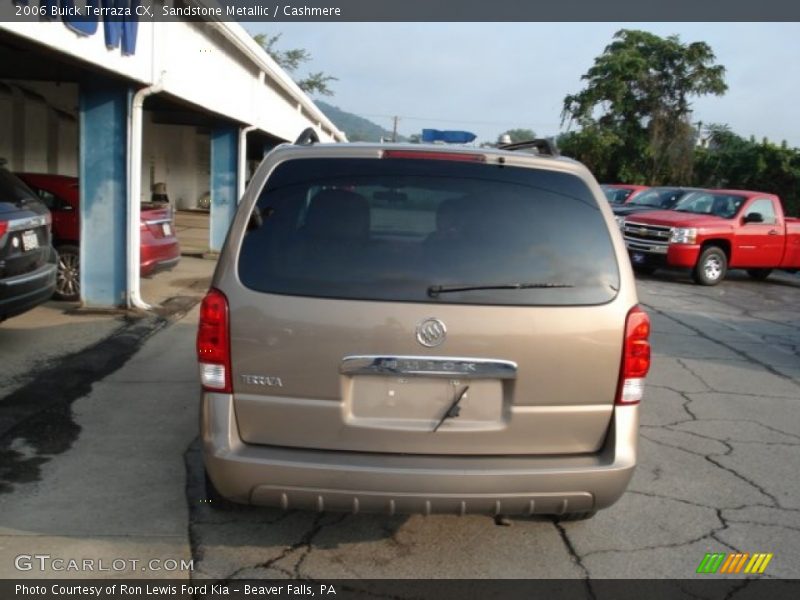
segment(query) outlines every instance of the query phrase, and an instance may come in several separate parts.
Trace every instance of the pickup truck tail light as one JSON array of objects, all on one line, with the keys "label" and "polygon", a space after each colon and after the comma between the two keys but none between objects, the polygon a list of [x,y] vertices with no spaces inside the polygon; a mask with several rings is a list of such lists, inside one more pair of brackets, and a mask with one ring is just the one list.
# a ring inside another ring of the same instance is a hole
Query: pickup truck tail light
[{"label": "pickup truck tail light", "polygon": [[205,390],[226,393],[232,393],[229,326],[229,308],[227,299],[223,293],[218,290],[211,288],[201,303],[196,347],[200,373],[201,384]]},{"label": "pickup truck tail light", "polygon": [[0,221],[0,236],[1,238],[5,234],[8,229],[8,222],[6,221]]},{"label": "pickup truck tail light", "polygon": [[621,405],[637,404],[642,399],[644,384],[644,379],[649,370],[651,359],[651,350],[649,341],[650,329],[650,319],[646,312],[636,306],[629,311],[626,319],[625,332],[621,369],[616,400],[616,404]]}]

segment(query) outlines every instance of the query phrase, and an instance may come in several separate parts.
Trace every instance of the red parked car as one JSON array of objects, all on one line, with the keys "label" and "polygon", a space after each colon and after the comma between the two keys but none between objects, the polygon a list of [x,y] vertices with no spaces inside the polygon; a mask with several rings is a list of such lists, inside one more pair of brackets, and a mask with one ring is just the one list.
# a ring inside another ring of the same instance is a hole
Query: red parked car
[{"label": "red parked car", "polygon": [[[80,295],[79,256],[79,183],[76,177],[56,175],[18,173],[19,177],[40,197],[51,211],[53,243],[59,254],[56,297],[66,300],[78,300]],[[174,231],[173,216],[171,206],[160,203],[143,203],[141,207],[141,275],[146,276],[158,271],[171,268],[180,260],[180,246]]]}]

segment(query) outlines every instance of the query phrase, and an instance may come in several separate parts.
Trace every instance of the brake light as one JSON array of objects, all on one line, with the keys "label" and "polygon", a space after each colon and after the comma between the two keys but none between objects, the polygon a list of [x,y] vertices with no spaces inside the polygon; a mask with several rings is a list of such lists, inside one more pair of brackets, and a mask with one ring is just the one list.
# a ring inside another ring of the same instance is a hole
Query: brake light
[{"label": "brake light", "polygon": [[482,154],[451,152],[425,151],[409,150],[384,150],[381,158],[410,159],[443,160],[469,162],[486,162],[486,157]]},{"label": "brake light", "polygon": [[229,311],[227,299],[223,293],[218,290],[211,288],[201,303],[196,347],[199,366],[201,383],[204,389],[217,392],[232,393],[229,327]]},{"label": "brake light", "polygon": [[651,351],[649,340],[650,330],[650,319],[646,312],[636,306],[631,309],[626,317],[625,335],[620,378],[616,401],[616,405],[637,404],[643,397],[644,379],[650,369]]},{"label": "brake light", "polygon": [[0,221],[0,236],[1,238],[5,234],[8,229],[8,222],[6,221]]}]

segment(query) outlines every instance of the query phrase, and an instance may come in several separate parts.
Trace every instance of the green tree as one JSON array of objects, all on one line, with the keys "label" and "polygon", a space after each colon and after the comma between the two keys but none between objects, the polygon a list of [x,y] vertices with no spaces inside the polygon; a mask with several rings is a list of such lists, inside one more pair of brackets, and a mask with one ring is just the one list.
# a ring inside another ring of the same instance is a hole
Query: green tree
[{"label": "green tree", "polygon": [[714,124],[707,127],[708,143],[706,147],[697,148],[695,152],[695,184],[702,187],[719,188],[748,189],[774,193],[781,197],[787,214],[797,215],[800,210],[800,150],[788,146],[785,141],[780,144],[772,143],[765,139],[758,143],[753,137],[746,139],[732,132],[727,125]]},{"label": "green tree", "polygon": [[599,181],[604,182],[622,181],[643,184],[644,180],[636,173],[626,172],[627,165],[619,164],[617,159],[621,156],[620,150],[624,147],[624,142],[620,136],[609,128],[605,128],[593,123],[587,123],[583,128],[560,135],[556,141],[562,155],[578,159],[588,167]]},{"label": "green tree", "polygon": [[[304,49],[279,50],[276,46],[281,37],[281,33],[271,36],[260,32],[252,37],[272,58],[279,66],[294,76],[298,68],[303,64],[310,61],[312,57],[310,53]],[[310,94],[314,93],[332,97],[333,93],[328,84],[334,81],[339,81],[336,77],[327,75],[323,72],[313,72],[300,79],[295,80],[298,86],[305,92]]]},{"label": "green tree", "polygon": [[726,90],[723,66],[714,64],[715,55],[705,42],[682,43],[677,35],[663,38],[649,32],[623,29],[616,33],[612,42],[582,77],[587,84],[583,90],[564,99],[561,123],[576,124],[579,128],[588,130],[582,142],[594,141],[593,150],[603,149],[615,153],[605,161],[609,179],[655,183],[686,183],[691,179],[693,154],[696,132],[690,123],[691,111],[690,98],[707,94],[722,95]]}]

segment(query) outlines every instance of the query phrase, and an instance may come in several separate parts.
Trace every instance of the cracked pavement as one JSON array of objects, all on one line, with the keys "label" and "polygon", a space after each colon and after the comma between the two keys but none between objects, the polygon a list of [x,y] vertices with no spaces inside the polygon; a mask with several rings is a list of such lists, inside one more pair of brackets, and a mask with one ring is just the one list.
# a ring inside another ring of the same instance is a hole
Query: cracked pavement
[{"label": "cracked pavement", "polygon": [[[506,527],[487,517],[320,514],[249,507],[213,511],[206,500],[197,433],[198,382],[193,350],[197,310],[154,333],[118,370],[94,380],[76,379],[74,397],[57,412],[22,412],[32,398],[47,398],[52,388],[66,389],[57,377],[18,385],[14,371],[0,380],[0,390],[17,386],[18,402],[0,403],[0,416],[20,425],[6,434],[7,449],[0,457],[0,575],[7,578],[39,574],[14,570],[13,558],[19,554],[41,552],[64,557],[194,559],[193,572],[124,572],[133,577],[348,579],[359,589],[371,584],[363,580],[393,578],[564,578],[577,580],[591,592],[603,578],[691,578],[706,552],[770,552],[775,554],[763,578],[800,578],[800,419],[796,411],[800,396],[800,276],[776,275],[761,283],[734,272],[719,287],[705,288],[691,284],[683,274],[663,273],[638,280],[640,300],[652,317],[654,355],[641,416],[639,465],[628,490],[617,504],[585,522],[557,523],[548,518],[510,518]],[[187,261],[183,268],[197,270],[190,282],[209,272],[212,265]],[[93,351],[120,357],[101,343]]]},{"label": "cracked pavement", "polygon": [[640,300],[653,319],[653,363],[642,408],[639,465],[628,491],[617,504],[585,522],[558,523],[546,518],[513,518],[506,528],[485,517],[318,514],[245,507],[220,512],[203,503],[202,468],[197,441],[187,451],[187,495],[190,505],[190,537],[195,565],[194,577],[335,579],[340,578],[690,578],[706,552],[771,552],[775,554],[764,577],[800,578],[800,417],[796,411],[800,398],[800,276],[777,274],[765,282],[754,282],[734,271],[722,285],[710,288],[692,285],[683,274],[665,272],[637,280]]}]

